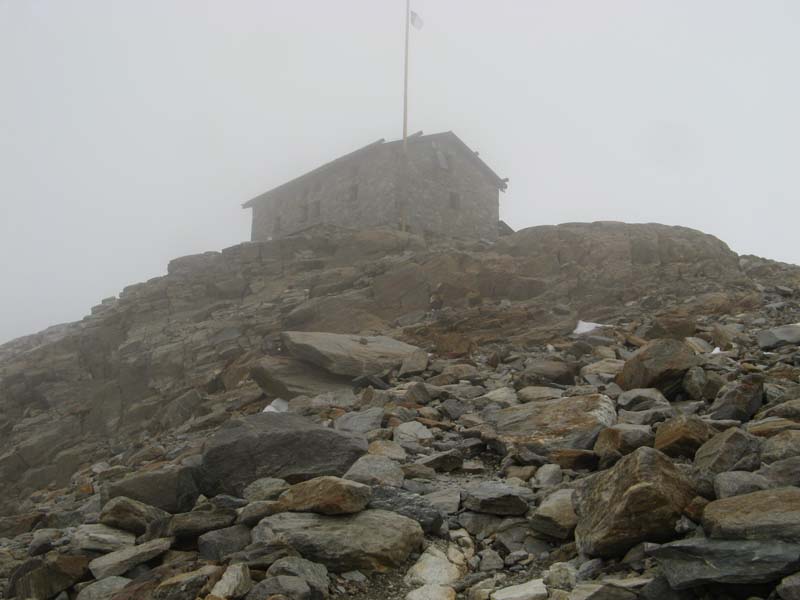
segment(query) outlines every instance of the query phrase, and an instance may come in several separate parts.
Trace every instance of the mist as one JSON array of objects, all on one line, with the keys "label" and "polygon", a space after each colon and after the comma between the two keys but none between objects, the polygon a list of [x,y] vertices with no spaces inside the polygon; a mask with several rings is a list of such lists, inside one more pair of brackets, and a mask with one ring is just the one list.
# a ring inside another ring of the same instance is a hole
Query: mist
[{"label": "mist", "polygon": [[[295,1],[75,0],[71,2],[0,0],[0,281],[0,342],[83,316],[104,297],[116,295],[123,287],[164,273],[170,258],[222,248],[250,239],[250,214],[240,204],[278,184],[379,138],[396,139],[402,135],[404,1],[398,0]],[[414,0],[412,6],[426,24],[411,34],[409,130],[454,131],[502,177],[510,177],[509,190],[501,196],[501,217],[514,228],[574,221],[614,220],[686,225],[720,237],[736,251],[799,264],[800,183],[795,165],[800,137],[800,86],[795,75],[800,48],[800,6],[780,1],[713,0],[665,2]]]}]

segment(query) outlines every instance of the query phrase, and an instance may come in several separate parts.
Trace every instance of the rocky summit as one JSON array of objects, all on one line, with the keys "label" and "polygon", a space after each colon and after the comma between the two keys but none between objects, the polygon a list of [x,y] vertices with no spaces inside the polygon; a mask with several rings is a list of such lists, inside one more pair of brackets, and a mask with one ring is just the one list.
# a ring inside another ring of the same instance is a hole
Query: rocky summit
[{"label": "rocky summit", "polygon": [[52,600],[321,600],[333,598],[404,600],[799,599],[800,584],[800,267],[736,254],[715,237],[681,227],[603,222],[530,228],[490,242],[418,237],[401,231],[316,227],[282,239],[246,244],[171,261],[166,275],[130,287],[94,307],[86,318],[0,345],[0,598]]}]

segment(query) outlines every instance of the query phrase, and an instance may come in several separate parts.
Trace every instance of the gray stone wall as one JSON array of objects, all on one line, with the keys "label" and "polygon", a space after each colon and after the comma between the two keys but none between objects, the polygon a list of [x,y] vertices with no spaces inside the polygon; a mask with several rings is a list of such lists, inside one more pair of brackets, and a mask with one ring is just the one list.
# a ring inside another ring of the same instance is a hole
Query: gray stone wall
[{"label": "gray stone wall", "polygon": [[355,228],[368,228],[378,226],[404,227],[414,233],[439,233],[456,237],[496,239],[499,216],[499,191],[490,177],[473,162],[455,139],[438,137],[409,141],[406,161],[401,143],[378,145],[352,158],[339,161],[317,174],[312,174],[280,188],[254,203],[251,240],[258,241],[281,238],[314,225],[324,223]]}]

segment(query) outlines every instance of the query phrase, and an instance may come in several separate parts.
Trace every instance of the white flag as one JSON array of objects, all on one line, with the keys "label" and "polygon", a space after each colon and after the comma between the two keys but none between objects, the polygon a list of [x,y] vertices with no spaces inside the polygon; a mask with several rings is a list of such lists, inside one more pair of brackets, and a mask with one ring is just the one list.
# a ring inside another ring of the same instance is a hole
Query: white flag
[{"label": "white flag", "polygon": [[416,29],[421,30],[424,24],[422,19],[417,13],[412,10],[410,13],[410,22]]}]

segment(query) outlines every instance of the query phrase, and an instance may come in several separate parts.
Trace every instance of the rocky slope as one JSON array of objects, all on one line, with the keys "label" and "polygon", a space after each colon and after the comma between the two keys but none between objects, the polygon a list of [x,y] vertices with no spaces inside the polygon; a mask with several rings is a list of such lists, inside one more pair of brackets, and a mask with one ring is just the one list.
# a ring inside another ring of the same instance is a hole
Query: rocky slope
[{"label": "rocky slope", "polygon": [[800,364],[800,268],[732,252],[718,239],[686,228],[594,222],[527,229],[492,244],[422,239],[398,232],[318,228],[281,241],[247,244],[172,261],[165,276],[135,285],[94,308],[87,318],[0,346],[0,575],[7,598],[363,598],[505,600],[547,598],[798,598],[800,588]]}]

